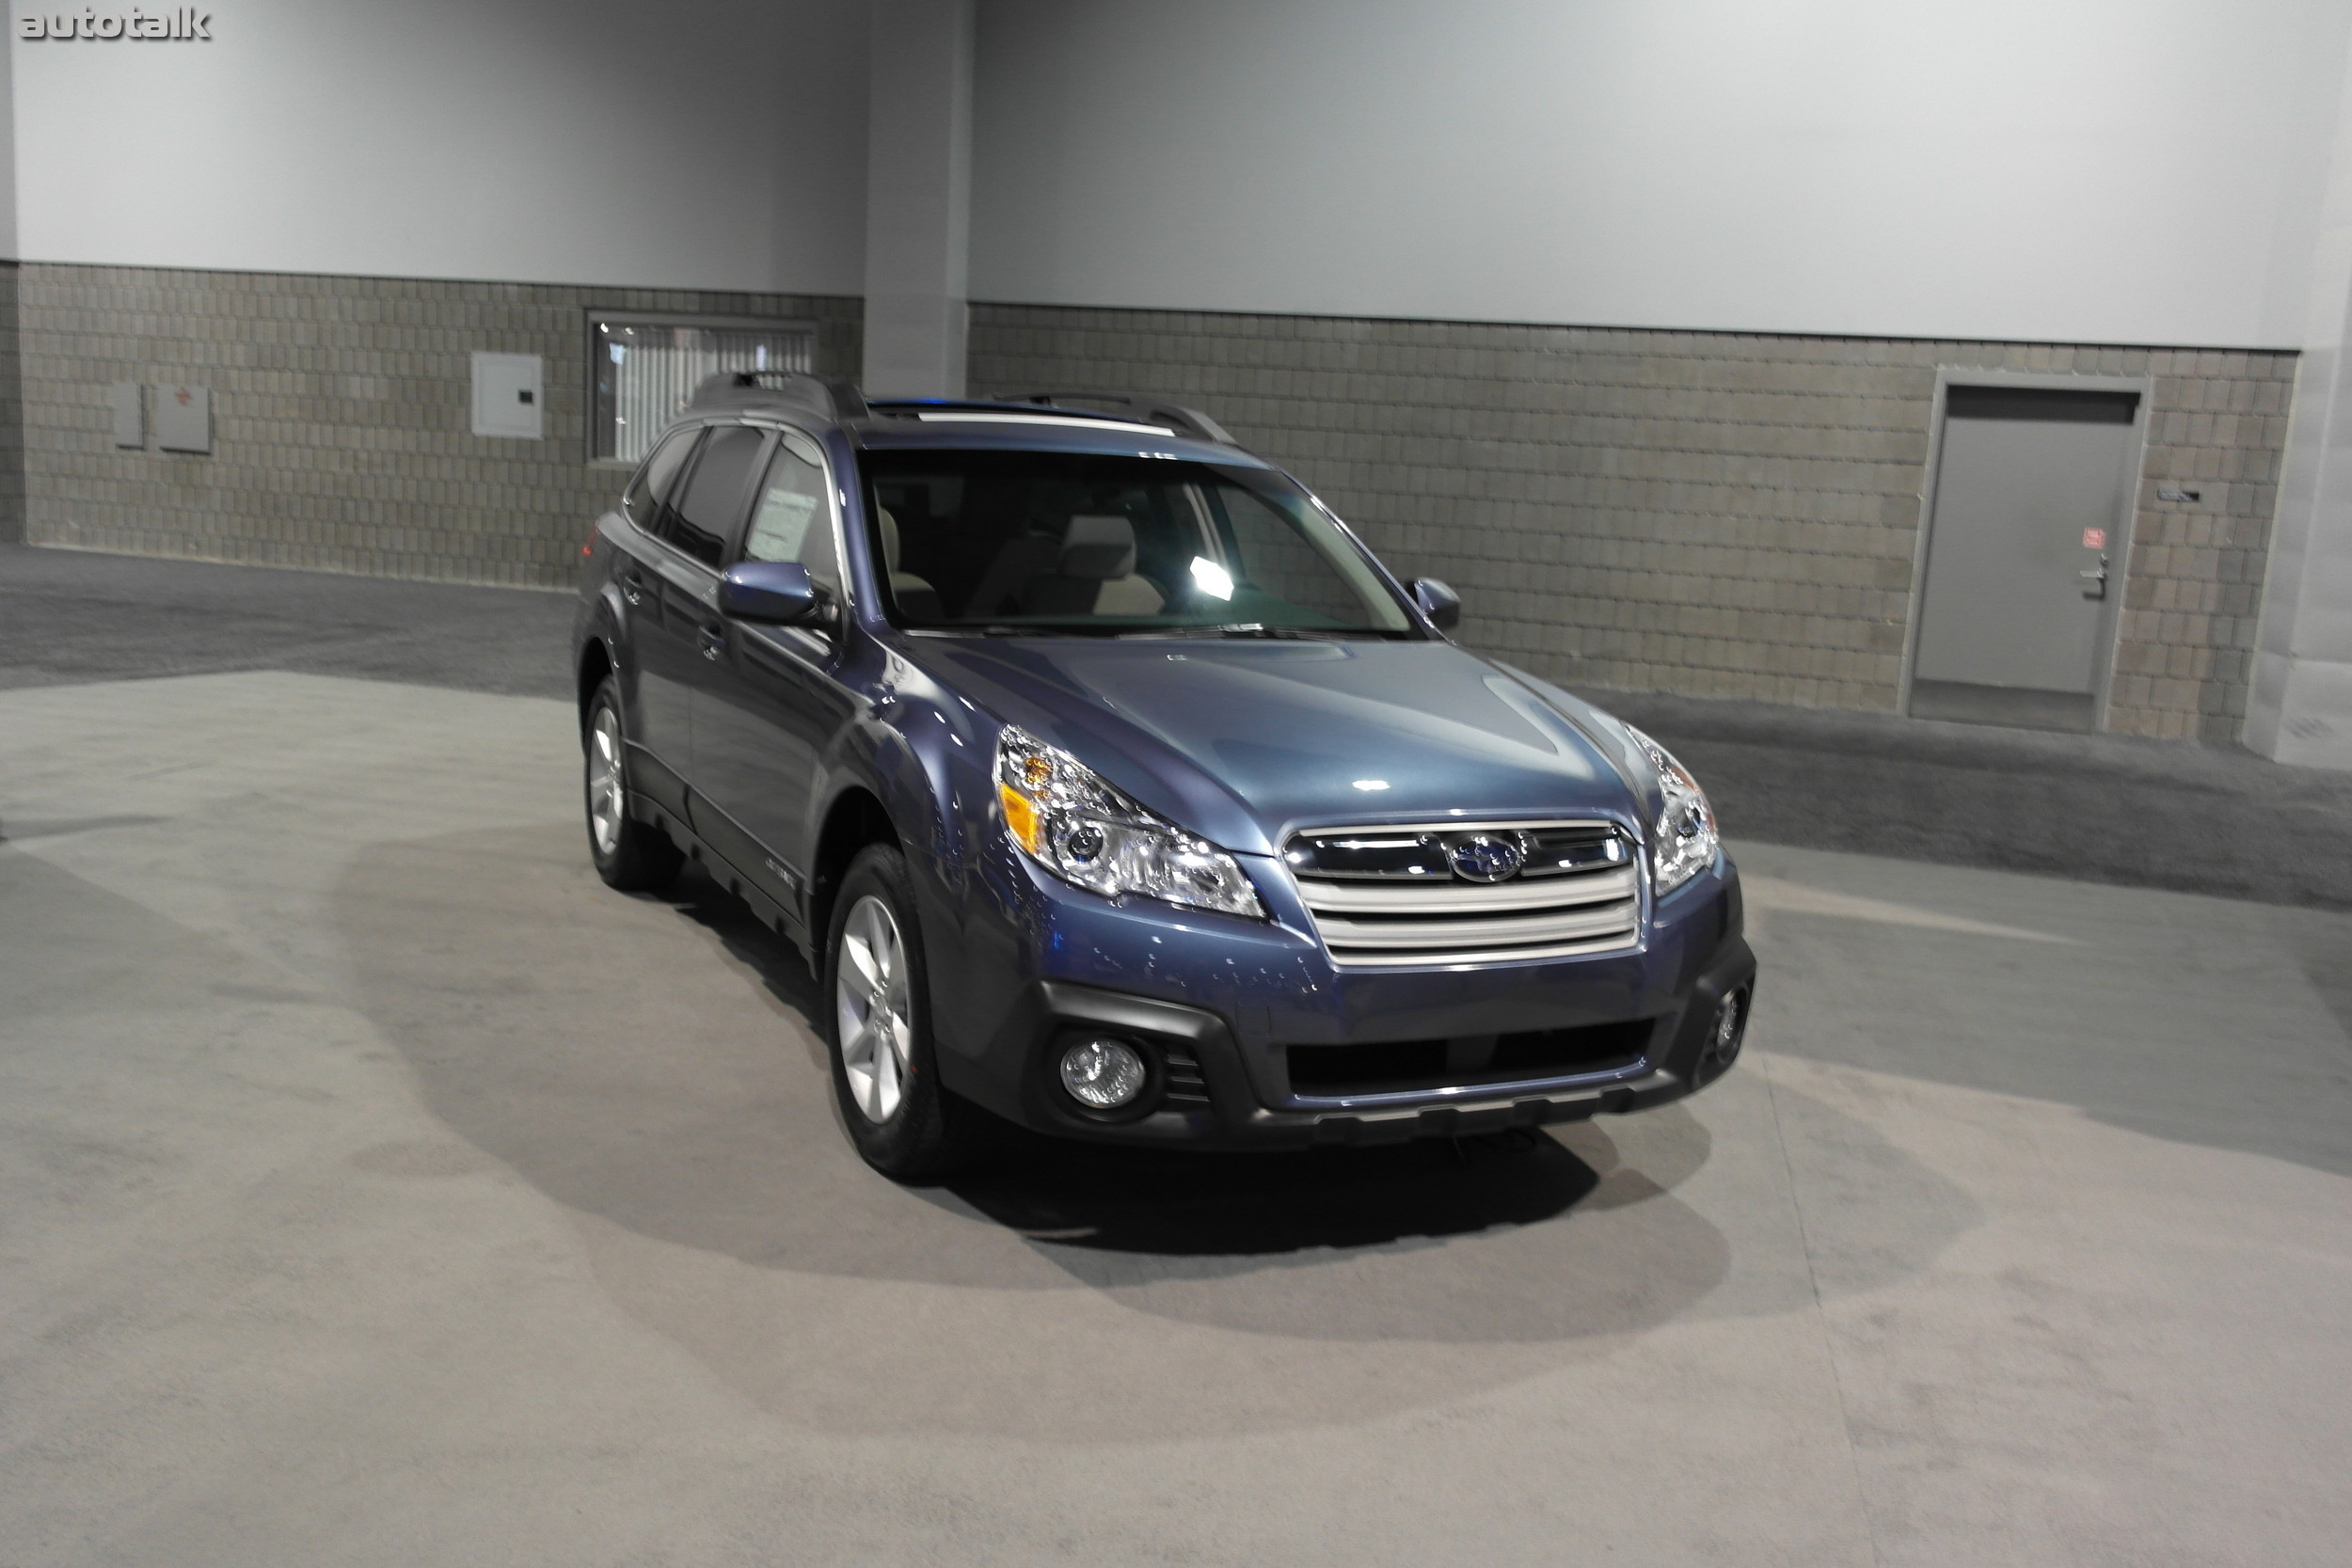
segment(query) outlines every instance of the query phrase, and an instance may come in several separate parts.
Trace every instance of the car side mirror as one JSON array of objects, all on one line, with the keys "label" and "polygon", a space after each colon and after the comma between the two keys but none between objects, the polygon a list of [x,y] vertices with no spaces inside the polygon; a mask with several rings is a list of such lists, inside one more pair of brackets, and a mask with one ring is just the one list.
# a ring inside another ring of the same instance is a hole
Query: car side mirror
[{"label": "car side mirror", "polygon": [[1442,631],[1451,631],[1458,626],[1461,614],[1461,602],[1458,594],[1441,580],[1432,578],[1417,578],[1410,584],[1415,602],[1434,626]]},{"label": "car side mirror", "polygon": [[804,563],[793,562],[743,562],[727,568],[719,585],[718,606],[722,615],[745,621],[784,625],[808,625],[821,620],[825,598]]}]

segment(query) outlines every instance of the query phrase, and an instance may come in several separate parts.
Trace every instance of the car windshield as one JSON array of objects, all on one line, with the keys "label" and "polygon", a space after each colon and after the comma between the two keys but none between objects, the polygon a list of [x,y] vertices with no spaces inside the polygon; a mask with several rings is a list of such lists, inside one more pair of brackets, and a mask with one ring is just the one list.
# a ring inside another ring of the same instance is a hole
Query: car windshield
[{"label": "car windshield", "polygon": [[875,557],[883,565],[890,618],[901,626],[1021,634],[1412,637],[1417,629],[1395,594],[1342,531],[1304,492],[1265,469],[1153,458],[1045,451],[872,451],[863,455]]}]

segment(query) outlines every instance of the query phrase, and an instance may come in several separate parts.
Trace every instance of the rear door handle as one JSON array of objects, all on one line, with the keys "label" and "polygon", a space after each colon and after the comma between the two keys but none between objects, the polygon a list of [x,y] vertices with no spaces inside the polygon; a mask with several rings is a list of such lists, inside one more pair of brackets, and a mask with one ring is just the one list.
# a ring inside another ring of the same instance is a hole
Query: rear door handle
[{"label": "rear door handle", "polygon": [[642,601],[644,590],[642,578],[632,572],[619,577],[619,590],[626,603],[633,607]]}]

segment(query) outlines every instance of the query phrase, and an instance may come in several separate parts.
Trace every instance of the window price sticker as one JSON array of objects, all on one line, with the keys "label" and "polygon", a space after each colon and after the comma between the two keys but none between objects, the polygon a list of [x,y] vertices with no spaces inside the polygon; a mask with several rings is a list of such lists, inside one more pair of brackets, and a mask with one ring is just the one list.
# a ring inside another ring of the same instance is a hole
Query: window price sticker
[{"label": "window price sticker", "polygon": [[2082,534],[2082,548],[2092,550],[2104,550],[2106,546],[2106,530],[2100,528],[2086,528]]}]

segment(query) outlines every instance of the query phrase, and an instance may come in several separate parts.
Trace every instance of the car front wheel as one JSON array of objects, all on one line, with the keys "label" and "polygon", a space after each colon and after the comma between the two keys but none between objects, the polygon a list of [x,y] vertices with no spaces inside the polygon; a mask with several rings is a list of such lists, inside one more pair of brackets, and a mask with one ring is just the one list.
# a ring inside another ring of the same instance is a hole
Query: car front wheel
[{"label": "car front wheel", "polygon": [[867,1163],[897,1180],[933,1179],[953,1167],[963,1150],[959,1112],[971,1113],[941,1089],[930,1031],[928,978],[906,864],[897,848],[877,844],[862,850],[852,863],[834,902],[826,966],[830,1046],[836,1095],[850,1139]]}]

